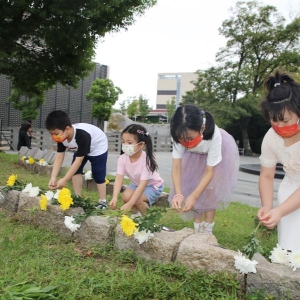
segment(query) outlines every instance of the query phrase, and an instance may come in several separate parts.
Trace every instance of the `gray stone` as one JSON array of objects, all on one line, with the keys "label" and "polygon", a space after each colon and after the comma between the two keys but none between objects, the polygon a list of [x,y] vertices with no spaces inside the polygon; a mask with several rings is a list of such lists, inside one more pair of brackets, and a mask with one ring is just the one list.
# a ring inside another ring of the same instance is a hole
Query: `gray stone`
[{"label": "gray stone", "polygon": [[44,157],[45,153],[46,152],[39,149],[38,148],[36,152],[35,152],[33,157],[36,159],[40,159]]},{"label": "gray stone", "polygon": [[56,155],[56,152],[52,150],[47,150],[44,155],[44,157],[43,157],[45,161],[49,163],[53,163],[55,155]]},{"label": "gray stone", "polygon": [[113,239],[113,230],[115,226],[111,221],[109,217],[94,216],[90,216],[82,223],[80,229],[76,231],[74,236],[77,241],[84,245],[98,245],[103,246],[109,243],[112,243]]},{"label": "gray stone", "polygon": [[133,237],[127,237],[122,230],[120,225],[117,225],[116,229],[115,240],[115,248],[119,250],[133,250],[138,256],[148,260],[152,259],[161,262],[171,262],[175,260],[177,255],[178,248],[181,242],[187,237],[193,234],[193,229],[185,228],[179,231],[173,232],[169,232],[163,231],[156,233],[146,242],[140,245],[138,241]]},{"label": "gray stone", "polygon": [[26,146],[22,146],[20,149],[19,154],[22,156],[27,156],[28,151],[29,153],[29,148]]},{"label": "gray stone", "polygon": [[1,191],[1,192],[4,197],[4,199],[3,203],[0,203],[0,207],[7,211],[11,213],[13,213],[17,212],[19,200],[19,196],[21,192],[19,191],[13,190],[6,192]]},{"label": "gray stone", "polygon": [[218,244],[217,240],[215,236],[204,233],[199,233],[191,235],[182,241],[179,247],[177,258],[178,261],[183,264],[190,268],[195,269],[201,270],[206,269],[210,272],[219,272],[225,270],[230,273],[237,274],[237,271],[234,266],[234,257],[237,253],[234,251],[222,248]]},{"label": "gray stone", "polygon": [[169,194],[168,194],[164,192],[162,192],[162,193],[158,199],[155,203],[154,205],[156,206],[163,207],[169,207],[170,205],[168,201]]},{"label": "gray stone", "polygon": [[74,234],[64,225],[65,216],[73,216],[77,214],[83,213],[83,209],[78,207],[79,208],[71,208],[67,210],[61,210],[59,205],[48,205],[46,211],[40,210],[39,202],[41,198],[39,197],[29,197],[29,193],[21,193],[20,198],[18,210],[18,217],[24,220],[30,221],[32,223],[36,224],[49,231],[51,231],[59,235],[65,239],[69,240],[73,239]]},{"label": "gray stone", "polygon": [[247,283],[248,291],[259,289],[264,289],[270,294],[274,295],[278,299],[300,299],[300,270],[298,269],[294,271],[288,266],[268,262],[264,257],[259,254],[255,254],[253,258],[259,263],[256,266],[257,273],[249,273],[247,276]]}]

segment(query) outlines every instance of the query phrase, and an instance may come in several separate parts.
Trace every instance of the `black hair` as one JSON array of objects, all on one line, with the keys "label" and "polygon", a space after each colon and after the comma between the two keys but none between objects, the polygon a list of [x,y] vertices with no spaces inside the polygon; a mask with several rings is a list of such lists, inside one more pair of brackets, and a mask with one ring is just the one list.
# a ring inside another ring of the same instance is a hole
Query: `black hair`
[{"label": "black hair", "polygon": [[28,123],[32,124],[32,120],[27,120]]},{"label": "black hair", "polygon": [[47,117],[45,122],[45,126],[47,130],[55,130],[53,129],[65,130],[67,126],[71,127],[72,126],[71,121],[67,113],[61,110],[57,110],[49,113]]},{"label": "black hair", "polygon": [[203,117],[205,116],[206,120],[205,129],[203,133],[203,139],[207,140],[211,139],[214,133],[215,123],[213,116],[209,112],[201,110],[198,106],[190,104],[186,104],[181,106],[177,108],[173,117],[171,120],[170,130],[172,138],[173,138],[174,142],[179,143],[180,138],[187,141],[188,134],[188,130],[194,130],[200,133],[203,123]]},{"label": "black hair", "polygon": [[[152,172],[156,171],[158,168],[153,152],[153,147],[152,140],[149,133],[147,132],[146,128],[141,125],[137,124],[132,124],[128,126],[122,131],[121,136],[125,133],[128,133],[136,136],[137,138],[138,143],[143,142],[145,143],[146,153],[146,164],[148,169]],[[121,154],[123,154],[123,152],[121,149]]]},{"label": "black hair", "polygon": [[282,73],[278,70],[276,70],[274,75],[270,75],[266,80],[264,85],[267,91],[267,95],[266,96],[261,103],[260,106],[263,116],[268,120],[272,119],[275,122],[284,120],[284,114],[286,110],[294,113],[298,116],[300,116],[300,85],[294,81],[294,79],[288,74]]}]

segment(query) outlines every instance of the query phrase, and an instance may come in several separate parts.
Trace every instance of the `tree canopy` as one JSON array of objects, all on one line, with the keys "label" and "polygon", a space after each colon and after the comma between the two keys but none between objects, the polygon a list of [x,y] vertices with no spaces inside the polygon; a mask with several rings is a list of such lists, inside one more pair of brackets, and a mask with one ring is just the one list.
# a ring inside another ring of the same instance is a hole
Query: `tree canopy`
[{"label": "tree canopy", "polygon": [[120,94],[122,94],[122,90],[118,87],[114,86],[113,82],[109,79],[101,79],[97,78],[92,84],[90,91],[86,95],[87,100],[93,101],[92,106],[92,116],[99,120],[101,129],[103,126],[103,121],[108,121],[111,115],[112,111],[112,107],[117,101]]},{"label": "tree canopy", "polygon": [[93,66],[92,61],[97,42],[109,32],[126,28],[133,23],[136,16],[144,13],[146,9],[156,4],[156,0],[108,0],[104,2],[99,0],[82,0],[62,1],[42,0],[18,0],[14,1],[2,0],[0,4],[1,17],[0,22],[0,73],[9,76],[13,82],[13,86],[24,94],[33,93],[39,94],[40,90],[39,86],[42,82],[47,89],[57,82],[74,87],[80,79],[86,76]]},{"label": "tree canopy", "polygon": [[265,6],[255,1],[238,1],[235,7],[231,9],[232,16],[223,22],[219,32],[227,39],[226,46],[220,49],[216,56],[217,65],[205,70],[198,70],[198,79],[195,83],[195,89],[183,97],[183,103],[197,103],[204,109],[211,111],[221,125],[225,126],[234,121],[238,124],[243,138],[243,145],[246,151],[250,151],[250,147],[247,127],[253,115],[259,114],[259,108],[258,104],[262,96],[264,80],[277,68],[292,72],[298,72],[300,64],[299,42],[300,32],[300,18],[295,18],[289,23],[278,13],[276,8],[270,5]]}]

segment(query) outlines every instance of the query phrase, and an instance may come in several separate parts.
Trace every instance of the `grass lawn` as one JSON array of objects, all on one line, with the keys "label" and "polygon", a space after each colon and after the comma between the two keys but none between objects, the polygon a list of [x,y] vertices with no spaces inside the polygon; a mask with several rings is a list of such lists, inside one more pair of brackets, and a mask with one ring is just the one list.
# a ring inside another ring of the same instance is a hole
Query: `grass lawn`
[{"label": "grass lawn", "polygon": [[[0,299],[127,299],[242,299],[239,289],[239,285],[232,276],[225,272],[217,274],[189,270],[185,267],[177,264],[162,264],[142,260],[130,252],[115,252],[109,244],[104,248],[84,248],[74,243],[64,244],[57,235],[40,229],[31,224],[20,223],[17,219],[9,217],[4,211],[0,212],[0,295]],[[255,216],[258,209],[234,202],[225,210],[218,211],[215,220],[214,234],[223,247],[234,250],[242,250],[247,238],[256,226]],[[19,180],[47,190],[49,178],[26,170],[18,164],[18,156],[0,153],[0,185],[4,186],[11,173],[17,175]],[[275,230],[271,231],[260,227],[257,236],[264,250],[264,254],[267,258],[271,250],[276,245],[277,235]],[[163,215],[161,222],[166,226],[176,229],[181,229],[185,227],[193,227],[192,221],[184,222],[175,211],[169,209]],[[247,299],[274,299],[263,292],[247,295]],[[83,190],[83,196],[98,201],[97,192]],[[35,290],[35,296],[39,293],[41,297],[24,298]],[[68,188],[72,189],[69,183]]]}]

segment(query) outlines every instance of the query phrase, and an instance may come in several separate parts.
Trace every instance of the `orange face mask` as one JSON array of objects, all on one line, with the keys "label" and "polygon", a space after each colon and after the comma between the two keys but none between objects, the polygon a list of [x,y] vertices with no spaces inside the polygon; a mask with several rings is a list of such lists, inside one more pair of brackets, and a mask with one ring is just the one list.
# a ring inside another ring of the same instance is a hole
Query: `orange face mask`
[{"label": "orange face mask", "polygon": [[206,120],[205,113],[203,117],[203,122],[200,133],[193,139],[191,140],[186,141],[182,139],[179,139],[180,144],[184,146],[186,148],[193,148],[197,146],[203,139],[203,133],[206,127]]},{"label": "orange face mask", "polygon": [[300,130],[298,124],[299,122],[299,118],[297,122],[297,123],[291,125],[285,126],[280,127],[275,124],[272,122],[271,121],[271,125],[275,132],[280,136],[284,138],[289,138],[297,134]]},{"label": "orange face mask", "polygon": [[179,140],[181,145],[182,145],[186,148],[193,148],[197,146],[202,140],[203,138],[202,134],[199,133],[194,139],[186,141],[181,139]]},{"label": "orange face mask", "polygon": [[53,140],[54,141],[58,143],[61,143],[67,139],[67,135],[66,137],[63,137],[63,133],[62,135],[51,135],[51,137]]}]

